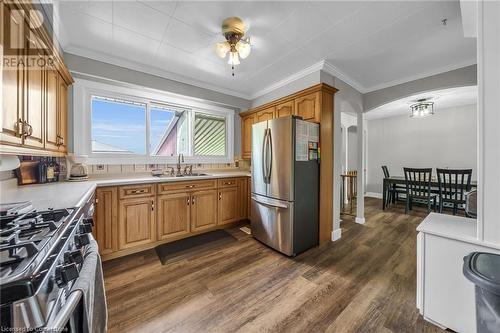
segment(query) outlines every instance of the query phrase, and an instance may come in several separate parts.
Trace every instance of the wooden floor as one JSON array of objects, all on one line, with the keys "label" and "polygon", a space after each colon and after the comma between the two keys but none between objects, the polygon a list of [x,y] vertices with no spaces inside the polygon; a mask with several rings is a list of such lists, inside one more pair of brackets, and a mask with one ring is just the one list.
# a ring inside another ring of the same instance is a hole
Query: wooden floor
[{"label": "wooden floor", "polygon": [[382,212],[380,200],[366,198],[366,225],[355,224],[352,217],[346,217],[343,223],[341,240],[319,248],[315,248],[293,259],[288,258],[269,249],[236,228],[229,230],[239,241],[226,246],[220,251],[162,266],[153,250],[103,263],[109,313],[108,332],[406,332],[444,332],[438,328],[424,321],[415,307],[416,245],[416,227],[426,214],[425,210],[417,210],[405,216],[403,204]]}]

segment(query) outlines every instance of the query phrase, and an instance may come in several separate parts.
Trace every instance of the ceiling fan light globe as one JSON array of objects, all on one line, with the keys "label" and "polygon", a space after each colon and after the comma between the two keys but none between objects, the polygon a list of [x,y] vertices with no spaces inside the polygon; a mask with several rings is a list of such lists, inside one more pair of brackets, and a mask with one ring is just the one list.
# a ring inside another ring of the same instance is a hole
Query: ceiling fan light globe
[{"label": "ceiling fan light globe", "polygon": [[215,44],[215,49],[216,53],[220,58],[224,58],[229,51],[230,50],[230,46],[228,42],[220,42]]},{"label": "ceiling fan light globe", "polygon": [[246,59],[250,53],[251,52],[251,48],[250,44],[246,43],[242,41],[240,41],[236,44],[236,48],[239,54],[239,55],[242,59]]},{"label": "ceiling fan light globe", "polygon": [[233,65],[239,65],[240,63],[239,59],[238,54],[237,52],[231,52],[229,53],[228,64],[235,66]]}]

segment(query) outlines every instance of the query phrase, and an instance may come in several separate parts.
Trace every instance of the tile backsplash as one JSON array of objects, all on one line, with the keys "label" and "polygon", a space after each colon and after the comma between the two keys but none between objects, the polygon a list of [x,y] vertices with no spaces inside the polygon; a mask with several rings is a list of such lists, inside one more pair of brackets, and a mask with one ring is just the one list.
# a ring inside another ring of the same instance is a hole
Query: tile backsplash
[{"label": "tile backsplash", "polygon": [[[131,173],[148,173],[155,169],[161,169],[166,170],[171,167],[176,169],[176,164],[132,164],[114,165],[99,164],[95,165],[89,166],[89,173],[98,175],[99,174],[120,174]],[[200,164],[193,164],[193,170],[232,169],[237,168],[236,163],[222,163]],[[183,167],[188,164],[183,164],[182,169]]]}]

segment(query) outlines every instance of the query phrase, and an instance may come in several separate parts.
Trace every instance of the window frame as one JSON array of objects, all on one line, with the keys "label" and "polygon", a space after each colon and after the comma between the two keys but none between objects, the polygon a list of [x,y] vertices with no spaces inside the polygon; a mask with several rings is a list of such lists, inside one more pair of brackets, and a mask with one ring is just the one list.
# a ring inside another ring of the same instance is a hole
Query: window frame
[{"label": "window frame", "polygon": [[[189,149],[191,156],[185,156],[185,163],[193,164],[204,163],[232,163],[234,159],[234,120],[235,110],[226,107],[210,104],[210,102],[148,88],[132,85],[116,83],[112,84],[77,78],[73,86],[73,133],[72,137],[74,153],[78,155],[88,155],[87,164],[172,164],[177,162],[177,156],[159,156],[151,155],[150,138],[151,116],[151,107],[155,105],[170,106],[187,110],[188,121]],[[124,100],[146,104],[145,154],[122,154],[96,153],[92,152],[92,96]],[[226,156],[194,156],[194,124],[196,112],[203,113],[225,118],[226,128]]]}]

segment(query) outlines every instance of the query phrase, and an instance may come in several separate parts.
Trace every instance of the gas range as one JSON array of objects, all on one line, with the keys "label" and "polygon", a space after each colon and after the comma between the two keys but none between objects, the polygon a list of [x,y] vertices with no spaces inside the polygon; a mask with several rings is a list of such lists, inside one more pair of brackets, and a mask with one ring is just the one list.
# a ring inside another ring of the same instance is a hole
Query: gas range
[{"label": "gas range", "polygon": [[90,198],[83,207],[53,210],[0,217],[0,293],[1,331],[22,331],[41,330],[58,315],[70,293],[73,282],[77,279],[84,260],[86,249],[91,240],[93,207],[94,198]]}]

